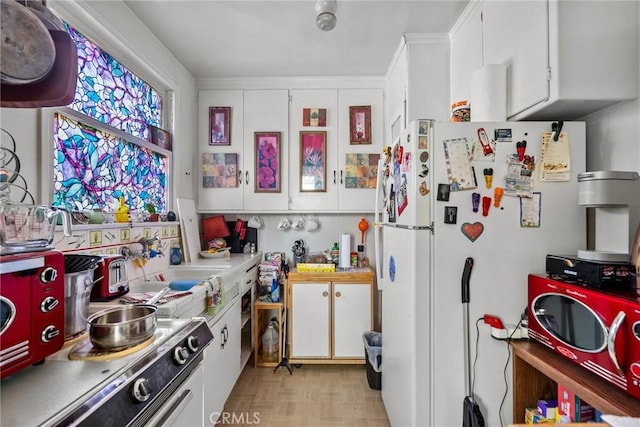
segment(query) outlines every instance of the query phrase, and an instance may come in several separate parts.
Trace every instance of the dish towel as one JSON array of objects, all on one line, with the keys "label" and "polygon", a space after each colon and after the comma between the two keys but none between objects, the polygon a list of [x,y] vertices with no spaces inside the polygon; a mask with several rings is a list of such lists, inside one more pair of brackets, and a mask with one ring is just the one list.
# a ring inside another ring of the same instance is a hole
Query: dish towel
[{"label": "dish towel", "polygon": [[[153,297],[157,292],[147,292],[145,293],[129,293],[125,296],[121,297],[119,301],[124,304],[136,304],[145,303]],[[189,291],[169,291],[155,305],[161,305],[165,304],[171,300],[180,298],[193,294]]]}]

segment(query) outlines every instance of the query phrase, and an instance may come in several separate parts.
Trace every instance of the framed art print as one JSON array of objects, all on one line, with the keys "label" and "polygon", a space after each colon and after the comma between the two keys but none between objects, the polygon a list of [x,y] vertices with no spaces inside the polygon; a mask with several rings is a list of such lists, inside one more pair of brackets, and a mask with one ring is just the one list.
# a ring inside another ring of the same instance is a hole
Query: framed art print
[{"label": "framed art print", "polygon": [[255,185],[254,192],[281,192],[281,187],[280,180],[281,174],[280,170],[281,148],[281,132],[254,132],[255,146],[255,169],[254,173],[255,179]]},{"label": "framed art print", "polygon": [[238,153],[202,153],[202,166],[203,188],[229,188],[238,187],[238,180],[237,176],[238,164]]},{"label": "framed art print", "polygon": [[350,142],[352,145],[357,144],[371,144],[371,106],[349,106],[350,124]]},{"label": "framed art print", "polygon": [[303,108],[303,126],[308,127],[308,126],[317,127],[326,127],[327,110],[323,108]]},{"label": "framed art print", "polygon": [[152,125],[148,125],[149,129],[150,142],[153,144],[170,151],[172,150],[171,134],[167,131],[160,128]]},{"label": "framed art print", "polygon": [[300,192],[326,192],[326,141],[327,131],[300,131]]},{"label": "framed art print", "polygon": [[210,107],[209,112],[210,136],[209,145],[231,145],[230,134],[230,125],[231,107]]}]

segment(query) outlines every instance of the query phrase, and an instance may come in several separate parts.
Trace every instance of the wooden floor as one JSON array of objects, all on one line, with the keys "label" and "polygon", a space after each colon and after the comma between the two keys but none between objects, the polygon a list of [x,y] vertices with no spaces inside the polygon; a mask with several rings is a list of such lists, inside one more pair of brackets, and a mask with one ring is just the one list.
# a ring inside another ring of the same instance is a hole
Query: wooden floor
[{"label": "wooden floor", "polygon": [[365,365],[303,365],[299,368],[292,367],[293,375],[290,375],[286,368],[281,367],[274,373],[272,368],[253,368],[251,361],[246,366],[227,401],[222,417],[227,416],[227,423],[221,418],[218,425],[273,427],[291,427],[342,426],[346,427],[371,426],[390,426],[383,404],[380,391],[371,389],[367,383]]}]

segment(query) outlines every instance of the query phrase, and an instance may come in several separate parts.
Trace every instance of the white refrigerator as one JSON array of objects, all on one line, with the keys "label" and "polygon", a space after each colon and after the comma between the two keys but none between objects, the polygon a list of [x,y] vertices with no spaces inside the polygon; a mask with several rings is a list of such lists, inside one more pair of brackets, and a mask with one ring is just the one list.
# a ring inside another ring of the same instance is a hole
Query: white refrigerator
[{"label": "white refrigerator", "polygon": [[545,272],[546,254],[574,254],[586,245],[586,210],[578,205],[577,174],[585,171],[585,124],[581,122],[476,122],[454,123],[417,120],[410,123],[384,155],[379,164],[375,222],[377,285],[381,292],[382,320],[382,396],[392,427],[430,426],[435,427],[461,426],[465,379],[461,280],[466,257],[473,258],[474,264],[470,279],[471,360],[475,360],[474,392],[488,426],[509,425],[513,419],[511,366],[506,342],[492,339],[489,326],[479,320],[476,334],[475,322],[487,314],[498,316],[505,323],[517,323],[527,304],[527,274]]}]

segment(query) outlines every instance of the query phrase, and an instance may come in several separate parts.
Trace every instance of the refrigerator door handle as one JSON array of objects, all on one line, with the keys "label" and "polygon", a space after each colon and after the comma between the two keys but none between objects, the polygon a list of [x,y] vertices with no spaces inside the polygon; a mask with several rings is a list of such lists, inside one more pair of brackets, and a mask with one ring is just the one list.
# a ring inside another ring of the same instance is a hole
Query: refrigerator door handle
[{"label": "refrigerator door handle", "polygon": [[382,218],[380,218],[380,196],[382,188],[384,184],[383,180],[384,168],[384,162],[381,158],[378,162],[376,189],[375,199],[374,222],[374,247],[375,251],[376,281],[379,290],[383,290],[384,285],[383,284],[382,252],[381,248],[383,231]]}]

